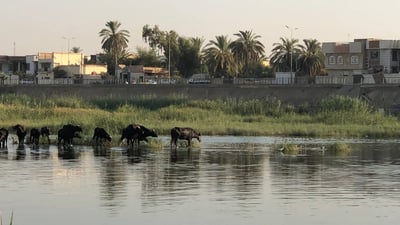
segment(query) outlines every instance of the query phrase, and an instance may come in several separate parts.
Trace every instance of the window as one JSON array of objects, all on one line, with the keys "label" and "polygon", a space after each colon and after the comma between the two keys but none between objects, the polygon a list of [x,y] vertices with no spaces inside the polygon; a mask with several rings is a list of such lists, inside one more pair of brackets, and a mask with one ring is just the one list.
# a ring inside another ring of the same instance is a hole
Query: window
[{"label": "window", "polygon": [[336,60],[335,56],[329,56],[329,62],[327,63],[332,64],[336,64]]},{"label": "window", "polygon": [[356,65],[354,64],[359,64],[359,56],[351,56],[350,61],[351,64]]},{"label": "window", "polygon": [[50,71],[51,64],[49,63],[41,63],[42,72],[43,71],[47,72]]},{"label": "window", "polygon": [[337,64],[343,64],[343,56],[338,56],[337,59]]},{"label": "window", "polygon": [[377,51],[371,51],[370,54],[370,58],[373,59],[378,59],[379,57],[379,52]]},{"label": "window", "polygon": [[392,50],[392,61],[398,61],[398,52],[394,50]]}]

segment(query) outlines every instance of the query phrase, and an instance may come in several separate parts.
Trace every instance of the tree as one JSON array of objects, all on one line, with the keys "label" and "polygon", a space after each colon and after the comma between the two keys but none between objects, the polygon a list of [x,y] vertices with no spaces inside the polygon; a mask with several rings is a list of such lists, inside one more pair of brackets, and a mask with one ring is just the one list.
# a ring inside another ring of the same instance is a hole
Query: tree
[{"label": "tree", "polygon": [[54,78],[67,78],[68,76],[68,75],[67,71],[66,71],[58,66],[53,69]]},{"label": "tree", "polygon": [[73,47],[71,50],[72,53],[78,53],[82,52],[82,48],[81,50],[80,47]]},{"label": "tree", "polygon": [[252,31],[239,31],[239,33],[234,34],[238,38],[230,44],[229,48],[230,46],[238,66],[239,65],[242,71],[239,71],[245,75],[249,75],[251,67],[257,65],[264,56],[264,45],[258,40],[261,36],[252,33]]},{"label": "tree", "polygon": [[275,71],[286,72],[292,71],[291,70],[293,66],[293,61],[296,61],[297,56],[300,51],[300,45],[298,44],[298,40],[296,39],[291,38],[291,39],[280,37],[281,43],[274,43],[273,46],[274,46],[271,52],[272,52],[270,58],[270,63]]},{"label": "tree", "polygon": [[204,41],[201,38],[181,37],[173,30],[167,31],[161,31],[156,24],[152,29],[149,25],[145,25],[142,30],[142,37],[145,42],[148,43],[151,48],[164,55],[165,63],[165,67],[170,71],[177,72],[186,77],[190,76],[193,73],[200,70],[201,64],[201,47]]},{"label": "tree", "polygon": [[145,25],[142,29],[142,37],[146,44],[147,42],[153,50],[159,49],[157,50],[162,50],[163,48],[162,44],[161,46],[161,41],[166,34],[165,32],[161,31],[157,25],[154,26],[154,28],[150,28],[149,25]]},{"label": "tree", "polygon": [[117,76],[117,70],[118,60],[122,58],[122,56],[126,55],[126,48],[127,50],[129,40],[128,39],[129,35],[129,31],[125,30],[119,30],[121,23],[117,21],[110,21],[105,24],[106,27],[108,27],[103,29],[99,32],[99,36],[102,37],[102,49],[108,54],[112,56],[114,65],[115,76]]},{"label": "tree", "polygon": [[201,47],[204,41],[200,38],[186,38],[180,37],[178,40],[179,52],[180,52],[177,64],[177,68],[181,74],[185,77],[190,77],[192,74],[200,72],[201,64]]},{"label": "tree", "polygon": [[324,67],[324,55],[322,51],[321,43],[319,42],[315,39],[305,39],[304,41],[303,39],[304,45],[305,46],[301,46],[300,53],[298,59],[297,59],[299,67],[299,70],[306,74],[310,76],[315,76],[320,74]]},{"label": "tree", "polygon": [[153,66],[158,67],[162,65],[162,62],[159,56],[157,56],[156,52],[154,49],[150,49],[142,48],[138,47],[136,51],[137,52],[137,56],[130,60],[129,61],[128,59],[126,64],[134,65]]},{"label": "tree", "polygon": [[212,40],[205,46],[205,50],[203,52],[205,61],[211,74],[218,76],[226,76],[233,77],[237,72],[237,68],[232,51],[229,47],[231,42],[227,36],[220,35],[215,37],[216,40]]}]

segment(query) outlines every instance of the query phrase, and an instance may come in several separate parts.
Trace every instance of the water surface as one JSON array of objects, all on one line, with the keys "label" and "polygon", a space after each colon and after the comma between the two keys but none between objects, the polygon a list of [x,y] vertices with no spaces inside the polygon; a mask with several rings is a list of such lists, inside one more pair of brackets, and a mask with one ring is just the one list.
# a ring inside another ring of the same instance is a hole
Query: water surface
[{"label": "water surface", "polygon": [[[8,153],[0,153],[0,208],[4,222],[8,222],[12,210],[14,214],[14,224],[68,225],[73,224],[161,224],[165,225],[190,224],[335,224],[398,224],[400,205],[400,142],[391,140],[345,140],[323,139],[293,139],[269,137],[204,137],[200,147],[189,149],[181,147],[175,152],[170,150],[168,145],[169,137],[160,137],[166,147],[160,150],[141,147],[140,151],[127,152],[124,147],[104,148],[98,149],[91,146],[74,146],[74,152],[63,152],[55,146],[40,146],[39,150],[32,150],[28,144],[22,151],[9,144]],[[295,143],[310,149],[331,144],[340,141],[347,142],[353,149],[349,154],[332,154],[328,152],[312,151],[296,156],[285,155],[275,149],[283,143]]]}]

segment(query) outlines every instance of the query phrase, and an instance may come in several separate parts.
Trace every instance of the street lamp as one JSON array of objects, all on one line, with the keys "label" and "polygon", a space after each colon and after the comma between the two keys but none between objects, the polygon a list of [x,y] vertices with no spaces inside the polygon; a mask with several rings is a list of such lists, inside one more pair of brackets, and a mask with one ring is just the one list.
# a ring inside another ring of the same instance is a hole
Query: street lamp
[{"label": "street lamp", "polygon": [[[290,73],[291,81],[293,84],[293,43],[291,43],[290,56]],[[297,27],[293,28],[287,25],[285,25],[286,28],[290,30],[290,36],[291,40],[289,41],[293,42],[293,30],[297,30],[298,29]]]},{"label": "street lamp", "polygon": [[168,34],[168,81],[169,85],[171,82],[171,78],[170,63],[170,55],[171,51],[170,48],[171,50],[170,45],[170,38]]},{"label": "street lamp", "polygon": [[68,56],[68,65],[70,65],[69,53],[70,51],[70,40],[72,40],[76,38],[74,37],[65,37],[63,36],[62,38],[67,40],[67,46],[68,50],[67,48]]}]

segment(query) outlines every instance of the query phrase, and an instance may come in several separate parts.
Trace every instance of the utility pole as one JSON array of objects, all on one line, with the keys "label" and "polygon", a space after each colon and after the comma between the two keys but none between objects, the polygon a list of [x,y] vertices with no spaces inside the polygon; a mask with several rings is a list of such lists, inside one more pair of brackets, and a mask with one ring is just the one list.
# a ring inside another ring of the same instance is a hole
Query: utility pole
[{"label": "utility pole", "polygon": [[68,55],[67,53],[68,61],[68,65],[70,65],[70,60],[69,56],[70,50],[70,40],[72,40],[76,38],[74,37],[65,37],[63,36],[62,38],[67,40],[67,46],[68,50],[67,48]]},{"label": "utility pole", "polygon": [[170,37],[168,34],[168,82],[170,85],[171,81],[171,75],[170,62],[170,58],[171,50],[170,46],[171,48],[170,43]]}]

